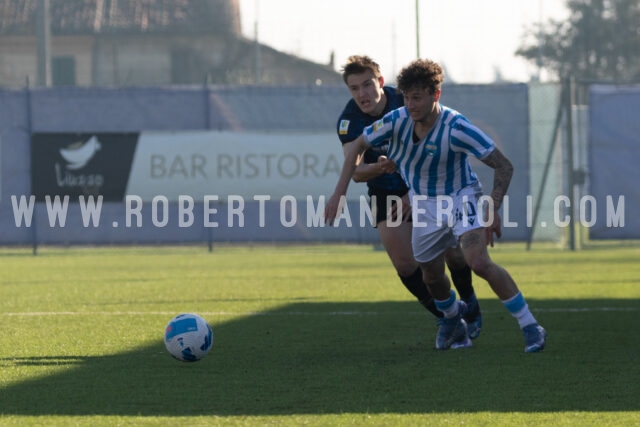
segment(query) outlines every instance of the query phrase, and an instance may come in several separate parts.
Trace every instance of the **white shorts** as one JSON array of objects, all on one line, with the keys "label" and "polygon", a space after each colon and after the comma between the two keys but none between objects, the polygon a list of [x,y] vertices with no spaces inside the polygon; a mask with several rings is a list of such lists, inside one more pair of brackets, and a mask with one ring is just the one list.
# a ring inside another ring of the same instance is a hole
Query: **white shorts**
[{"label": "white shorts", "polygon": [[482,194],[480,186],[462,188],[456,195],[431,197],[417,196],[412,196],[412,218],[413,222],[412,243],[414,258],[421,263],[431,261],[444,252],[448,248],[457,246],[459,237],[467,231],[483,227],[482,216],[477,204]]}]

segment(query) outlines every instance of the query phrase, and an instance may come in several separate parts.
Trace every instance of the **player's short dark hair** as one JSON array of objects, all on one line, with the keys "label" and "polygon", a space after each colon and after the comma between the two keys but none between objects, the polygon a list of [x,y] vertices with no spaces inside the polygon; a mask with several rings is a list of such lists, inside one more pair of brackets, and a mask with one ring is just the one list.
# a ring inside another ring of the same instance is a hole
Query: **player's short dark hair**
[{"label": "player's short dark hair", "polygon": [[397,87],[401,92],[405,92],[411,89],[428,89],[434,94],[436,90],[440,90],[444,77],[444,72],[441,66],[437,63],[428,59],[417,59],[402,69],[397,77]]},{"label": "player's short dark hair", "polygon": [[380,69],[379,64],[372,59],[368,56],[364,55],[353,55],[348,57],[346,64],[342,67],[342,76],[345,83],[347,83],[347,79],[349,75],[356,74],[360,74],[370,70],[374,73],[375,78],[380,78],[382,75]]}]

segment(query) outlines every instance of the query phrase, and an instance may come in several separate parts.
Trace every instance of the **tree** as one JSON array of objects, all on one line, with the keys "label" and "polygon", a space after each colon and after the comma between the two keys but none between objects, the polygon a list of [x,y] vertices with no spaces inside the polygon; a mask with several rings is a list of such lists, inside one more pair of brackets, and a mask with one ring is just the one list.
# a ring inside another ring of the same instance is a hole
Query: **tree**
[{"label": "tree", "polygon": [[561,79],[571,76],[579,80],[598,80],[624,82],[640,80],[640,0],[567,0],[567,6],[570,11],[570,19],[565,22],[550,20],[546,23],[536,25],[526,30],[524,42],[516,53]]}]

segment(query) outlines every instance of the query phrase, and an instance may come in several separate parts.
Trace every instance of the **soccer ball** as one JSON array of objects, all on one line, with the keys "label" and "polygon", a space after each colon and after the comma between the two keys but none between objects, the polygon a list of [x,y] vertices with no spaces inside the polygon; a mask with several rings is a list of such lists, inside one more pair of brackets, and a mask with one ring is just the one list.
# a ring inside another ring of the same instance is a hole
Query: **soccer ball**
[{"label": "soccer ball", "polygon": [[186,313],[175,316],[168,324],[165,330],[164,341],[167,351],[176,359],[186,362],[194,362],[200,360],[210,351],[213,341],[213,332],[210,326],[205,319],[195,314],[189,313]]}]

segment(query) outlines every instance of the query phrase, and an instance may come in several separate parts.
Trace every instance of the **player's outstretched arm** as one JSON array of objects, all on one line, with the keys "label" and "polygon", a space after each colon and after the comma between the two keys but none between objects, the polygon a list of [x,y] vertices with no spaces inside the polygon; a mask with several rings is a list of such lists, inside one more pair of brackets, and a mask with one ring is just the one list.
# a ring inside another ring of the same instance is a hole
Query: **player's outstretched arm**
[{"label": "player's outstretched arm", "polygon": [[487,243],[493,247],[494,243],[494,233],[499,239],[501,236],[501,222],[498,210],[502,204],[505,195],[510,184],[514,169],[512,164],[497,147],[485,158],[481,161],[494,170],[494,175],[493,188],[491,193],[491,197],[493,201],[493,221],[486,229]]},{"label": "player's outstretched arm", "polygon": [[332,225],[338,213],[340,206],[340,200],[342,196],[346,195],[349,183],[357,166],[359,157],[369,146],[365,141],[362,135],[350,143],[344,145],[345,158],[339,179],[333,194],[326,203],[324,214],[325,221]]},{"label": "player's outstretched arm", "polygon": [[377,162],[373,163],[366,163],[362,162],[362,153],[358,158],[358,165],[355,170],[353,176],[353,182],[365,182],[384,174],[391,174],[397,171],[397,164],[383,155],[379,156]]},{"label": "player's outstretched arm", "polygon": [[[377,164],[364,163],[363,158],[364,152],[358,156],[357,161],[357,166],[353,173],[352,178],[354,182],[366,182],[381,175],[383,172]],[[346,158],[349,145],[349,143],[343,145],[343,151]]]}]

